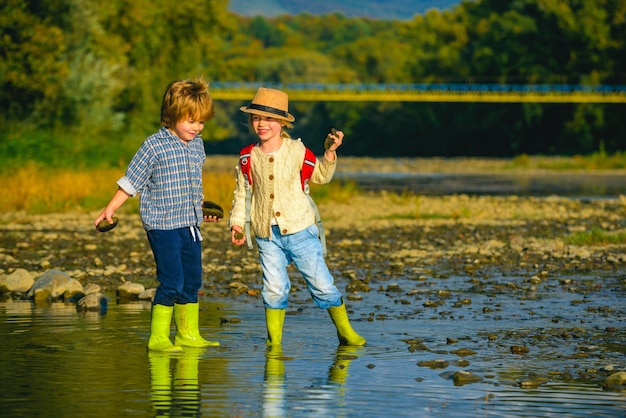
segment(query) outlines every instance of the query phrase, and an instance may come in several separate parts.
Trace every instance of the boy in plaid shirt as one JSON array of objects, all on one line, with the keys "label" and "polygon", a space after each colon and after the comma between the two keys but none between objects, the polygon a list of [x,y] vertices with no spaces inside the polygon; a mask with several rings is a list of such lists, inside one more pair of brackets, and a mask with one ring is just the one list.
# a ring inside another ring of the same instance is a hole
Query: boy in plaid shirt
[{"label": "boy in plaid shirt", "polygon": [[[199,308],[198,293],[202,283],[201,244],[202,239],[199,227],[203,221],[215,222],[219,220],[216,216],[204,217],[202,209],[203,200],[202,169],[206,156],[200,134],[206,122],[214,117],[213,102],[206,82],[201,78],[192,81],[188,80],[175,81],[169,84],[162,101],[160,130],[145,140],[131,161],[124,176],[117,181],[118,189],[106,207],[95,221],[96,226],[105,219],[111,224],[116,210],[130,197],[140,194],[140,214],[156,263],[158,285],[152,306],[151,327],[148,349],[156,351],[181,351],[183,346],[201,347],[218,346],[218,342],[207,341],[199,334],[198,323]],[[174,346],[170,339],[170,326],[173,315],[177,329]]]}]

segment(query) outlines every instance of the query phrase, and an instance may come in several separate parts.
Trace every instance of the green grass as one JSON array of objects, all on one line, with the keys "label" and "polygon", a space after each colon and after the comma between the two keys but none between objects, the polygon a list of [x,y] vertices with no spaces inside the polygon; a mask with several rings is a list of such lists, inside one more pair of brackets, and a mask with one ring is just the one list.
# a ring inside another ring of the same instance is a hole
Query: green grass
[{"label": "green grass", "polygon": [[592,230],[581,232],[577,232],[567,236],[563,240],[564,244],[579,246],[595,245],[596,246],[600,245],[619,244],[626,244],[626,232],[609,232],[598,229],[590,229]]},{"label": "green grass", "polygon": [[511,169],[539,169],[551,171],[592,170],[619,170],[626,169],[626,152],[619,151],[613,154],[608,154],[602,150],[596,152],[586,156],[578,155],[567,157],[530,156],[522,154],[513,158],[506,168]]}]

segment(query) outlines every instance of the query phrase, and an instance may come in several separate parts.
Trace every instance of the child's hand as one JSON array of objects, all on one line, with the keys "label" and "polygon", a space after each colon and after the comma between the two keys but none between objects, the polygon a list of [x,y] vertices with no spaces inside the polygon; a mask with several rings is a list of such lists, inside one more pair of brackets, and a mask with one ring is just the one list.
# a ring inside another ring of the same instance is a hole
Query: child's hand
[{"label": "child's hand", "polygon": [[209,201],[204,201],[202,209],[203,211],[203,218],[204,222],[219,222],[224,216],[224,212],[222,208],[219,204]]},{"label": "child's hand", "polygon": [[204,222],[219,222],[222,218],[215,216],[207,216],[205,215],[203,219]]},{"label": "child's hand", "polygon": [[94,223],[96,228],[100,232],[106,232],[112,229],[116,226],[118,222],[118,218],[113,216],[115,212],[107,208],[97,217]]},{"label": "child's hand", "polygon": [[327,151],[335,152],[338,147],[341,146],[344,136],[343,132],[339,131],[334,128],[332,128],[330,133],[327,136],[324,143],[324,146]]},{"label": "child's hand", "polygon": [[223,218],[224,214],[223,208],[218,204],[214,202],[208,201],[204,201],[202,207],[203,213],[205,217],[212,217]]},{"label": "child's hand", "polygon": [[231,242],[234,244],[239,246],[245,243],[246,239],[245,235],[242,231],[241,227],[237,226],[233,226],[231,229]]}]

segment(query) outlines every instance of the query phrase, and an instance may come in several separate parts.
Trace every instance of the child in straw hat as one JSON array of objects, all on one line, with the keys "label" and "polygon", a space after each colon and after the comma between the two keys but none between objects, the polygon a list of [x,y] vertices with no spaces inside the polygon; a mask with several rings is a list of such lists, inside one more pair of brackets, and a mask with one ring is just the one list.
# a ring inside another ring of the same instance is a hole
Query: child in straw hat
[{"label": "child in straw hat", "polygon": [[[288,265],[293,262],[305,279],[309,291],[317,307],[327,309],[336,327],[340,345],[363,346],[367,341],[354,331],[350,324],[343,299],[325,262],[314,211],[302,187],[300,176],[306,148],[300,139],[292,140],[284,128],[291,128],[295,118],[288,110],[288,96],[283,91],[261,87],[250,104],[239,109],[248,114],[251,129],[259,139],[250,152],[252,187],[249,209],[250,225],[258,246],[263,276],[262,296],[265,310],[268,345],[281,345],[286,306],[291,286],[287,269]],[[232,244],[242,245],[246,240],[243,230],[246,220],[246,179],[238,165],[237,180],[229,222]],[[341,130],[329,135],[330,141],[322,159],[317,159],[310,181],[323,185],[332,179],[336,166],[336,150],[341,145],[344,135]]]}]

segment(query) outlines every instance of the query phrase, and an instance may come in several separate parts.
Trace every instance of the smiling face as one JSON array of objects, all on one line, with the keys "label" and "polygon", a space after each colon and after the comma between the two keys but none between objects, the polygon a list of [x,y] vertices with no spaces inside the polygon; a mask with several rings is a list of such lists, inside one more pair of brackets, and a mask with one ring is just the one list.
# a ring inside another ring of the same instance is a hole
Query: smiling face
[{"label": "smiling face", "polygon": [[188,118],[177,122],[174,127],[169,130],[186,143],[194,139],[201,132],[205,125],[205,121],[199,121],[192,118]]},{"label": "smiling face", "polygon": [[281,134],[283,123],[280,119],[276,119],[271,117],[259,115],[251,115],[252,128],[258,136],[261,143],[277,142],[281,142]]}]

